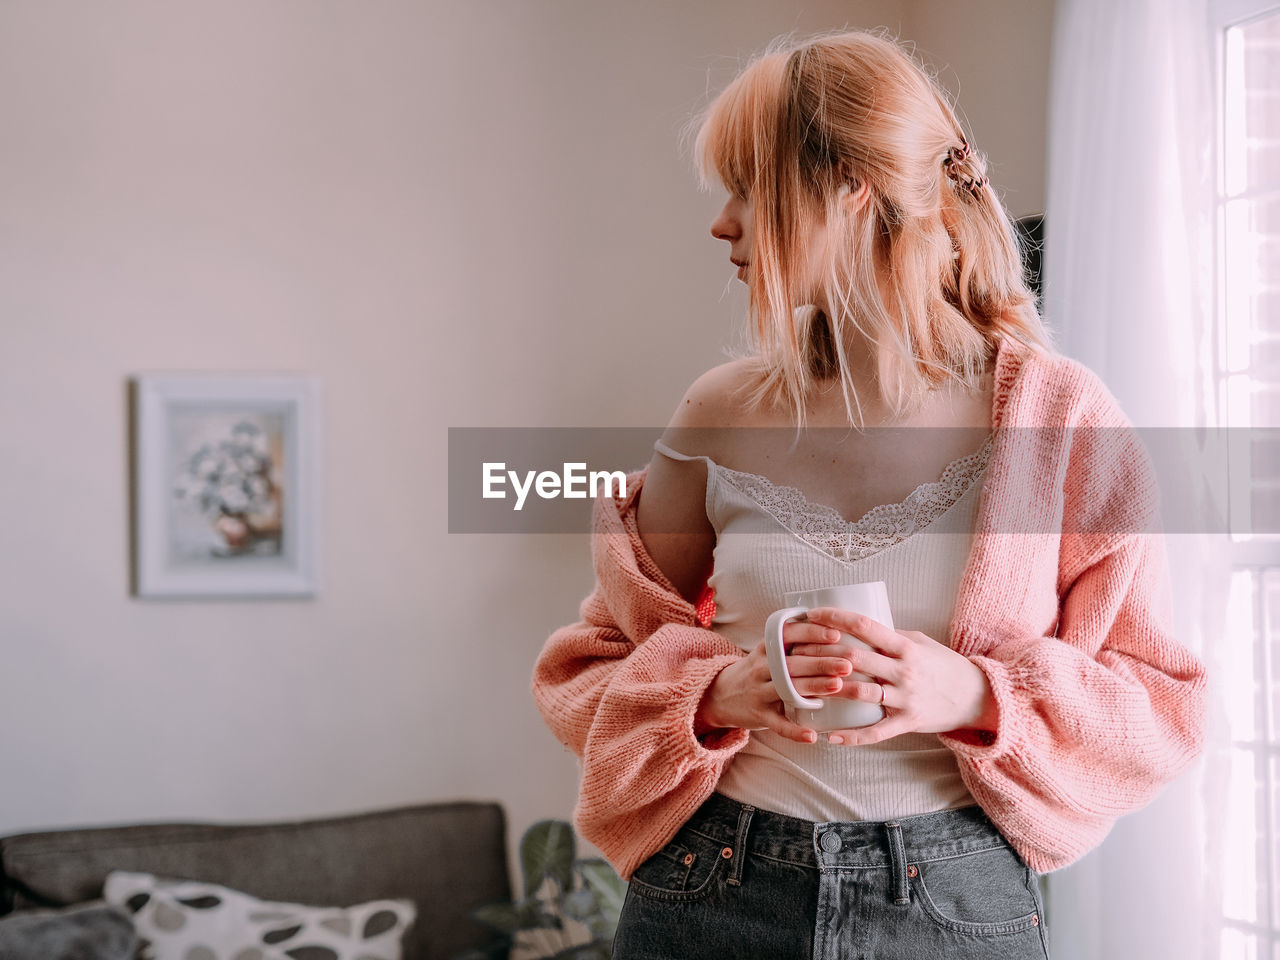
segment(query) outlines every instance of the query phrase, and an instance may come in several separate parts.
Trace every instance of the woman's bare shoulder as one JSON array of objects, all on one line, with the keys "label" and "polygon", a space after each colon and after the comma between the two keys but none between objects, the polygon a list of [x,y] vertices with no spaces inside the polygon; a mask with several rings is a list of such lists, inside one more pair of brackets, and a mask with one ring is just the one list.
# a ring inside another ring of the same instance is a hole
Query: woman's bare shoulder
[{"label": "woman's bare shoulder", "polygon": [[721,455],[727,428],[740,425],[740,389],[751,377],[749,360],[733,360],[706,371],[691,384],[679,402],[661,439],[669,449],[682,456],[676,460],[655,449],[638,502],[637,527],[649,555],[685,598],[694,601],[707,577],[715,544],[715,531],[707,511],[708,465],[702,456],[716,462]]},{"label": "woman's bare shoulder", "polygon": [[[674,446],[680,432],[690,438],[703,434],[708,442],[713,442],[715,433],[722,429],[750,425],[753,417],[748,400],[751,391],[760,381],[759,368],[751,357],[731,360],[708,370],[693,381],[678,404],[671,418],[664,440]],[[684,450],[688,453],[707,453],[702,451]]]}]

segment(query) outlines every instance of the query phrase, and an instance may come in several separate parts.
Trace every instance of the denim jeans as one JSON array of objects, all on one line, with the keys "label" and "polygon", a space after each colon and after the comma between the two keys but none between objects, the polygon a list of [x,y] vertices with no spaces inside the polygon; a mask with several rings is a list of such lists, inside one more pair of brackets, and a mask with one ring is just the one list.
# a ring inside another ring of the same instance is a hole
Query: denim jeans
[{"label": "denim jeans", "polygon": [[665,847],[638,867],[631,878],[613,948],[613,960],[681,960],[753,958],[764,960],[1046,960],[1047,938],[1037,878],[978,806],[892,820],[817,823],[756,809],[714,793]]}]

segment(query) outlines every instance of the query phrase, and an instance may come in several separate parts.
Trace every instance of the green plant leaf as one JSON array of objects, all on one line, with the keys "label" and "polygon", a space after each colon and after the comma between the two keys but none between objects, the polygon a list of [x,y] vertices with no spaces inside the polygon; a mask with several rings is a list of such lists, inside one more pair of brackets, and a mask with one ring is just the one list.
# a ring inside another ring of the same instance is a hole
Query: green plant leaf
[{"label": "green plant leaf", "polygon": [[583,888],[573,891],[563,896],[561,905],[566,915],[575,919],[586,921],[599,914],[600,910],[595,894],[589,888]]},{"label": "green plant leaf", "polygon": [[472,911],[472,916],[479,922],[502,933],[510,935],[520,930],[535,929],[560,929],[563,925],[560,919],[547,912],[538,901],[524,901],[520,903],[495,903],[479,906]]},{"label": "green plant leaf", "polygon": [[608,862],[598,858],[580,860],[577,866],[586,886],[594,895],[606,925],[598,935],[605,939],[611,939],[618,922],[627,891],[627,885],[617,874]]},{"label": "green plant leaf", "polygon": [[534,824],[524,833],[520,849],[525,895],[529,898],[536,893],[545,878],[550,877],[556,881],[563,892],[571,889],[575,851],[575,842],[572,828],[566,821],[545,820]]},{"label": "green plant leaf", "polygon": [[494,903],[480,906],[472,910],[472,916],[479,922],[502,933],[510,934],[521,929],[521,918],[519,909],[515,904],[507,903]]}]

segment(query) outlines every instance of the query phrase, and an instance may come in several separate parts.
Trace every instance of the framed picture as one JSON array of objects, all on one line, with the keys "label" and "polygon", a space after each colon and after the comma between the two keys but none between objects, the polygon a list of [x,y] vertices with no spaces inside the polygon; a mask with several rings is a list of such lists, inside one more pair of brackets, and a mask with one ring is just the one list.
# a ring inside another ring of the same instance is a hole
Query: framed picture
[{"label": "framed picture", "polygon": [[317,588],[317,539],[319,484],[319,386],[315,377],[171,374],[137,376],[131,383],[133,465],[134,593],[143,598],[313,596]]}]

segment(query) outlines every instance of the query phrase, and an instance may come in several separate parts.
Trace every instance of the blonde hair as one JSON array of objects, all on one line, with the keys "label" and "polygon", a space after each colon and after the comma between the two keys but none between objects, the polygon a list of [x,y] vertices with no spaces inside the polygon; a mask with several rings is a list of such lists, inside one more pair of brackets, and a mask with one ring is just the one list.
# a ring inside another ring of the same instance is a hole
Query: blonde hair
[{"label": "blonde hair", "polygon": [[[943,90],[896,41],[880,33],[843,32],[818,36],[795,46],[778,40],[750,63],[701,115],[693,149],[703,188],[718,182],[753,205],[749,332],[753,335],[751,361],[758,378],[747,403],[781,405],[793,410],[799,428],[806,424],[805,400],[814,381],[839,376],[850,423],[862,428],[862,411],[849,370],[846,347],[850,325],[872,345],[881,393],[894,418],[915,409],[932,389],[950,378],[975,390],[1000,335],[1007,334],[1037,348],[1052,349],[1050,335],[1038,314],[1009,215],[985,178],[986,161],[975,149],[953,150],[969,143]],[[798,240],[825,223],[828,238],[826,262],[807,266]],[[805,273],[819,266],[829,315],[805,302]],[[869,194],[853,216],[841,210],[842,185],[866,182]]]}]

